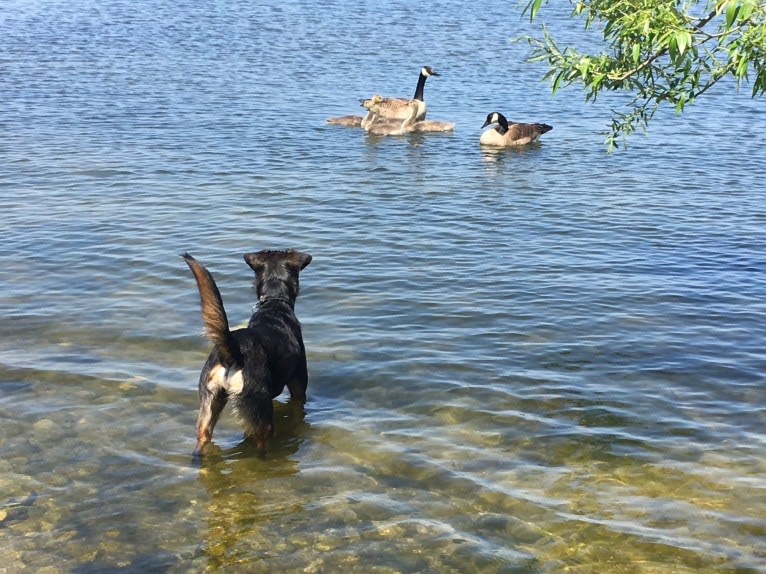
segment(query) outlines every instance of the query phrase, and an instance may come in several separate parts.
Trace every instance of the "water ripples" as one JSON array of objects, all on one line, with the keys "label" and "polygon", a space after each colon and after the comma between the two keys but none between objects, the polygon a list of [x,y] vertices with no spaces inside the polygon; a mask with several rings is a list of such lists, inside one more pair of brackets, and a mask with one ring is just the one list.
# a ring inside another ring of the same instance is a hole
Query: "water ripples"
[{"label": "water ripples", "polygon": [[[613,99],[586,108],[572,89],[551,100],[536,68],[522,64],[523,46],[506,41],[530,25],[496,26],[510,15],[494,6],[441,2],[430,19],[417,18],[409,5],[328,5],[312,13],[291,2],[275,7],[179,2],[167,6],[83,2],[13,2],[0,21],[7,48],[4,58],[0,194],[3,198],[0,366],[0,475],[5,496],[0,501],[1,548],[9,568],[59,571],[285,571],[680,572],[763,572],[766,498],[763,422],[764,213],[760,181],[766,158],[741,144],[762,130],[765,115],[757,103],[719,91],[678,117],[659,113],[648,137],[632,139],[629,151],[606,156],[598,135]],[[265,247],[295,247],[313,253],[297,305],[309,354],[311,399],[304,414],[278,402],[278,434],[266,459],[251,451],[232,416],[220,421],[211,455],[202,466],[192,465],[196,380],[206,353],[194,284],[178,255],[188,250],[212,269],[233,324],[246,321],[255,299],[243,253]],[[324,125],[324,117],[359,112],[357,98],[376,92],[409,95],[423,63],[441,72],[426,88],[430,116],[456,121],[455,133],[383,139]],[[479,125],[493,108],[525,120],[555,124],[540,145],[502,152],[478,149]],[[743,137],[708,141],[736,119]],[[550,23],[578,43],[567,18],[552,15]]]}]

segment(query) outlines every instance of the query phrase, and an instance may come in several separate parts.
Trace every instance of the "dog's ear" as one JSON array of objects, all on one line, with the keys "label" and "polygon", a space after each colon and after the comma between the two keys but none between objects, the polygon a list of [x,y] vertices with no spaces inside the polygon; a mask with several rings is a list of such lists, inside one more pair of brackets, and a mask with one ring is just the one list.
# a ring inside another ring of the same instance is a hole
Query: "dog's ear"
[{"label": "dog's ear", "polygon": [[290,250],[288,253],[288,261],[292,264],[297,266],[299,270],[303,270],[312,261],[312,257],[310,254],[301,252],[300,251]]},{"label": "dog's ear", "polygon": [[301,270],[305,268],[312,260],[312,255],[291,249],[286,251],[271,251],[267,250],[251,253],[245,253],[244,258],[245,262],[257,273],[263,269],[270,258],[272,261],[283,260]]},{"label": "dog's ear", "polygon": [[250,266],[253,271],[258,272],[263,269],[265,265],[264,256],[263,252],[252,252],[244,254],[244,259],[246,263]]}]

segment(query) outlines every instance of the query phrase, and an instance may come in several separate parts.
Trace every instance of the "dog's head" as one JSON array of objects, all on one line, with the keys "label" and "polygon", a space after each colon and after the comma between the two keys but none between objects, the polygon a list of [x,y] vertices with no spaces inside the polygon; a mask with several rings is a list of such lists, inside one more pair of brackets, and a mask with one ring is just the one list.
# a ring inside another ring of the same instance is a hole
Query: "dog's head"
[{"label": "dog's head", "polygon": [[269,299],[278,299],[287,300],[292,307],[299,292],[299,272],[311,262],[312,256],[306,253],[290,249],[288,250],[263,250],[258,252],[245,254],[244,258],[247,264],[252,268],[256,275],[255,284],[259,301],[263,302]]}]

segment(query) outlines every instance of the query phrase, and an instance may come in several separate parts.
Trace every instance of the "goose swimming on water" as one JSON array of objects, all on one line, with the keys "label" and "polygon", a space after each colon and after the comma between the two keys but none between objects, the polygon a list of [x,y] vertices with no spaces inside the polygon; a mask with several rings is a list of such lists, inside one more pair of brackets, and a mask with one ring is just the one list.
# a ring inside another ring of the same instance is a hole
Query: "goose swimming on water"
[{"label": "goose swimming on water", "polygon": [[363,101],[361,105],[369,110],[360,123],[360,126],[367,131],[371,127],[372,123],[380,117],[379,106],[383,100],[382,96],[376,94],[371,98]]},{"label": "goose swimming on water", "polygon": [[339,125],[347,127],[361,127],[366,130],[377,115],[371,111],[371,107],[378,104],[383,100],[382,96],[376,94],[371,98],[366,100],[362,100],[361,106],[367,108],[368,112],[365,117],[357,115],[348,115],[344,116],[327,118],[326,122],[330,125]]},{"label": "goose swimming on water", "polygon": [[480,139],[480,144],[485,145],[504,147],[519,146],[528,144],[537,141],[541,135],[551,130],[552,126],[541,123],[533,123],[527,124],[508,121],[504,115],[498,112],[491,112],[487,117],[482,128],[492,124],[498,124],[497,126],[482,133]]},{"label": "goose swimming on water", "polygon": [[422,120],[414,123],[411,127],[410,131],[415,132],[440,132],[453,131],[455,126],[453,122],[438,120]]},{"label": "goose swimming on water", "polygon": [[[427,77],[440,75],[429,66],[425,66],[421,68],[416,88],[415,93],[412,99],[396,97],[383,97],[381,102],[379,115],[383,118],[405,120],[410,115],[409,102],[413,100],[418,101],[418,108],[415,121],[425,120],[427,108],[424,98],[424,88]],[[370,100],[362,100],[362,104],[365,108]]]},{"label": "goose swimming on water", "polygon": [[327,118],[326,123],[330,125],[338,125],[346,127],[360,127],[363,121],[363,117],[359,115],[345,115],[347,116],[333,117]]},{"label": "goose swimming on water", "polygon": [[381,102],[371,103],[370,110],[374,115],[369,125],[365,128],[367,132],[371,134],[384,136],[389,135],[402,135],[411,131],[415,122],[415,118],[419,109],[419,102],[413,99],[407,103],[407,108],[410,114],[403,120],[380,117],[380,110]]}]

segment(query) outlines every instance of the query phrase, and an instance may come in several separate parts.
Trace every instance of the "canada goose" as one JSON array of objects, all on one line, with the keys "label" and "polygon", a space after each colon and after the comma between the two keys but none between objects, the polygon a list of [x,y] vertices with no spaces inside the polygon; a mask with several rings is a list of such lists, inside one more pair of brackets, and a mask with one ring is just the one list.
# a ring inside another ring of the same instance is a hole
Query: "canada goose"
[{"label": "canada goose", "polygon": [[360,127],[363,121],[363,117],[358,115],[345,115],[347,116],[333,117],[327,118],[326,122],[330,125],[338,125],[346,127]]},{"label": "canada goose", "polygon": [[382,96],[375,94],[372,98],[362,101],[362,107],[368,108],[368,112],[365,117],[357,115],[348,115],[344,116],[327,118],[326,122],[330,125],[339,125],[347,127],[360,127],[367,129],[376,115],[370,109],[373,105],[377,105],[383,100]]},{"label": "canada goose", "polygon": [[415,132],[440,132],[453,131],[455,126],[454,122],[450,122],[438,120],[422,120],[414,123],[411,127],[410,131]]},{"label": "canada goose", "polygon": [[[438,76],[439,74],[433,70],[428,65],[421,68],[416,88],[415,93],[412,99],[395,97],[383,97],[380,107],[380,116],[383,118],[404,120],[408,118],[410,114],[410,110],[408,106],[409,102],[413,100],[418,101],[418,110],[415,119],[417,122],[426,118],[427,107],[424,98],[424,88],[426,79],[431,76]],[[362,100],[362,106],[367,107],[368,100]]]},{"label": "canada goose", "polygon": [[482,128],[492,124],[498,124],[498,126],[482,133],[480,139],[481,144],[501,147],[518,146],[525,145],[534,142],[543,134],[551,130],[552,126],[540,123],[526,124],[512,122],[508,122],[504,115],[498,112],[493,112],[488,114]]},{"label": "canada goose", "polygon": [[361,120],[360,125],[363,129],[368,130],[374,121],[379,118],[379,107],[384,98],[376,93],[369,99],[363,101],[361,105],[369,110],[365,117]]},{"label": "canada goose", "polygon": [[374,115],[372,120],[366,131],[371,134],[384,136],[389,135],[402,135],[411,131],[417,114],[419,110],[419,102],[415,99],[407,101],[407,108],[409,115],[403,120],[380,117],[380,108],[383,104],[379,102],[371,105],[370,110]]}]

